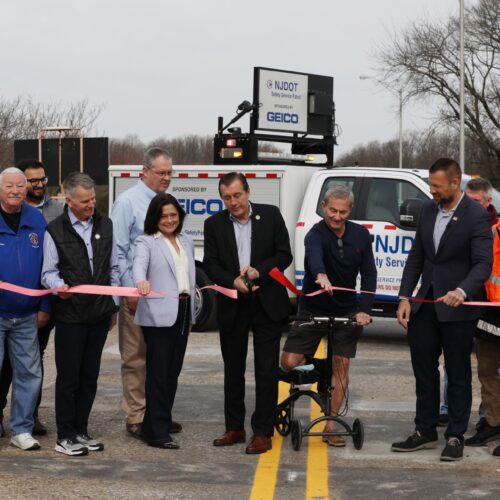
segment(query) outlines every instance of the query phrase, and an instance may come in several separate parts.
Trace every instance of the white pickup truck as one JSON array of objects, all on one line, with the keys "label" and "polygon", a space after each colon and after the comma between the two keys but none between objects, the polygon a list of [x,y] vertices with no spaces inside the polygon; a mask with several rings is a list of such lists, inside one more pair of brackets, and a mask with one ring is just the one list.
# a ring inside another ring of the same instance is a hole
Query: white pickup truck
[{"label": "white pickup truck", "polygon": [[[347,167],[326,169],[312,166],[275,165],[271,166],[242,165],[236,166],[175,165],[173,178],[169,191],[176,197],[187,212],[184,229],[194,240],[197,265],[197,285],[201,287],[210,282],[202,267],[203,249],[203,222],[208,217],[224,208],[218,193],[218,182],[221,174],[232,171],[242,171],[248,179],[251,192],[250,199],[258,203],[268,203],[279,207],[287,225],[294,255],[294,262],[287,271],[287,275],[300,289],[304,274],[304,237],[309,230],[321,217],[320,203],[326,190],[336,184],[348,185],[353,191],[356,199],[350,219],[367,227],[372,236],[374,254],[378,272],[377,293],[373,314],[381,316],[393,316],[403,268],[412,245],[420,201],[430,198],[427,181],[428,171],[389,168]],[[110,166],[109,171],[109,196],[110,208],[118,195],[136,183],[142,170],[141,166]],[[197,290],[196,330],[211,329],[215,323],[216,302],[212,292]],[[500,193],[495,191],[493,204],[500,207]],[[463,183],[467,182],[470,176],[464,176]]]}]

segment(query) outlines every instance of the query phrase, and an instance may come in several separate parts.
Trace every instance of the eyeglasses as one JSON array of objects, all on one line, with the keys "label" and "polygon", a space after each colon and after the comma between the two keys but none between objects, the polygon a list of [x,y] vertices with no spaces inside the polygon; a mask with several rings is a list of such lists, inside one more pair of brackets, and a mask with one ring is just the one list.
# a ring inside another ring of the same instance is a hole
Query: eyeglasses
[{"label": "eyeglasses", "polygon": [[172,175],[172,171],[166,171],[160,172],[156,171],[153,169],[148,167],[149,170],[158,176],[158,177],[163,178],[171,177]]},{"label": "eyeglasses", "polygon": [[341,238],[338,238],[337,243],[339,251],[339,255],[342,260],[344,257],[344,249],[343,242]]},{"label": "eyeglasses", "polygon": [[35,186],[40,183],[44,184],[44,185],[48,183],[48,177],[42,177],[44,178],[39,178],[27,179],[28,182],[33,186]]}]

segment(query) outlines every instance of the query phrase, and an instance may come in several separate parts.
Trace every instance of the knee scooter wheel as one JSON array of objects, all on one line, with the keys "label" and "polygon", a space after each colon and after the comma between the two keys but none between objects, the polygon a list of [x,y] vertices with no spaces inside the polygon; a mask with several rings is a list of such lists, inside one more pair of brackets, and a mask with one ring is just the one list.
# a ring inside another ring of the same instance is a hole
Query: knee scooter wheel
[{"label": "knee scooter wheel", "polygon": [[296,419],[295,419],[291,421],[291,437],[292,445],[294,450],[299,451],[301,446],[302,440],[302,426],[300,420]]},{"label": "knee scooter wheel", "polygon": [[285,408],[278,408],[276,413],[275,424],[275,428],[278,433],[282,436],[287,436],[290,432],[290,415],[289,408],[287,407]]},{"label": "knee scooter wheel", "polygon": [[353,423],[353,427],[352,428],[353,432],[352,436],[355,449],[359,450],[362,448],[364,440],[364,428],[362,422],[358,419],[356,418]]}]

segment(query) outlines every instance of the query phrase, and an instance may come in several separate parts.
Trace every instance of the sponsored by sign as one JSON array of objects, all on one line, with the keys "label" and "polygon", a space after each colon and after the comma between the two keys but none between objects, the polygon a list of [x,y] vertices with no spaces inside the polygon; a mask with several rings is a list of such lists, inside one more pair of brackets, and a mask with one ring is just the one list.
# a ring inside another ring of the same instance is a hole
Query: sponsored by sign
[{"label": "sponsored by sign", "polygon": [[259,117],[258,128],[288,132],[307,132],[308,92],[308,75],[284,72],[273,70],[261,69],[259,75]]}]

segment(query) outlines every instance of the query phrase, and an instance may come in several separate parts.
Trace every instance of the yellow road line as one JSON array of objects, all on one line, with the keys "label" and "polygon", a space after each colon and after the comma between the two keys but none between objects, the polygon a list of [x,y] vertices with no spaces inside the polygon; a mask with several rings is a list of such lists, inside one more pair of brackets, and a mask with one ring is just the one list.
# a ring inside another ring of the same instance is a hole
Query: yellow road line
[{"label": "yellow road line", "polygon": [[[252,490],[250,496],[250,500],[273,500],[277,479],[277,475],[279,467],[283,437],[275,432],[272,443],[273,447],[269,452],[260,455],[255,474]],[[281,401],[287,397],[289,393],[290,384],[279,382],[279,392],[278,401]]]},{"label": "yellow road line", "polygon": [[[307,464],[306,497],[307,500],[321,500],[329,498],[328,469],[328,446],[322,442],[321,437],[307,437],[308,454]],[[310,406],[310,417],[311,421],[318,417],[322,416],[319,406],[311,399]],[[325,357],[326,343],[324,338],[319,346],[315,356],[318,357]],[[325,423],[321,423],[311,429],[311,431],[321,431]],[[314,385],[313,390],[317,390]]]}]

